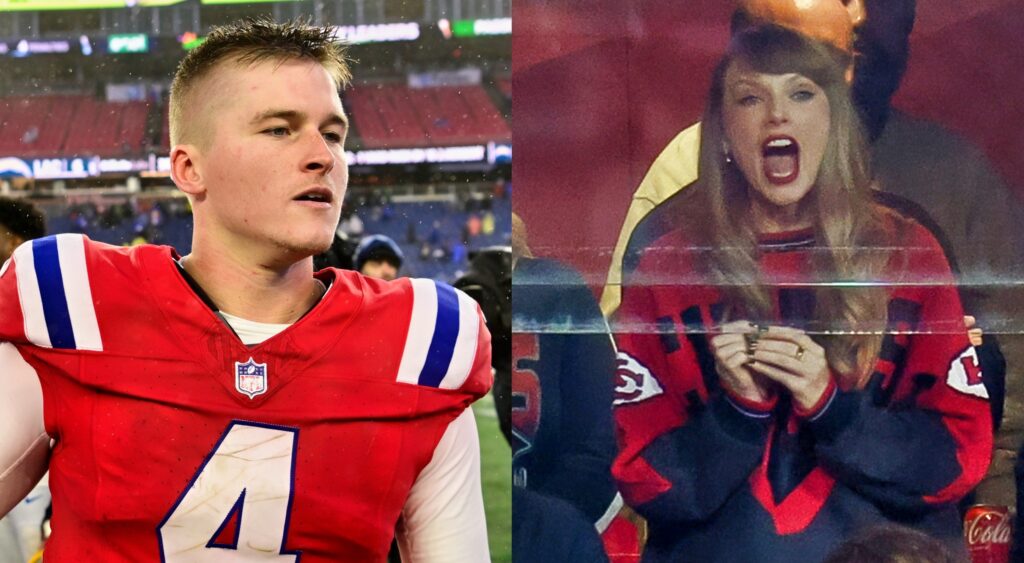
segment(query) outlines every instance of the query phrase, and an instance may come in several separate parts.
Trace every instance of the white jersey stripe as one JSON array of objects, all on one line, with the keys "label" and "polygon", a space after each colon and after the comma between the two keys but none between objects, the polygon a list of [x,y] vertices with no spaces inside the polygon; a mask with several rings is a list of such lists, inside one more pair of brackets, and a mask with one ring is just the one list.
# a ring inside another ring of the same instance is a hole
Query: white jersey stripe
[{"label": "white jersey stripe", "polygon": [[436,323],[438,306],[437,292],[434,282],[428,279],[414,279],[410,280],[413,290],[413,308],[406,340],[400,365],[397,380],[406,383],[417,384],[428,354]]},{"label": "white jersey stripe", "polygon": [[24,324],[25,335],[28,341],[38,346],[48,348],[52,347],[44,312],[38,281],[36,276],[32,243],[28,242],[20,246],[14,253],[13,258],[16,264],[17,282]]},{"label": "white jersey stripe", "polygon": [[86,263],[84,238],[74,234],[63,234],[56,237],[62,278],[72,326],[74,334],[76,348],[82,350],[103,351]]},{"label": "white jersey stripe", "polygon": [[478,304],[462,291],[456,290],[459,303],[459,331],[452,358],[447,372],[438,387],[445,389],[459,389],[470,374],[476,354],[479,329]]}]

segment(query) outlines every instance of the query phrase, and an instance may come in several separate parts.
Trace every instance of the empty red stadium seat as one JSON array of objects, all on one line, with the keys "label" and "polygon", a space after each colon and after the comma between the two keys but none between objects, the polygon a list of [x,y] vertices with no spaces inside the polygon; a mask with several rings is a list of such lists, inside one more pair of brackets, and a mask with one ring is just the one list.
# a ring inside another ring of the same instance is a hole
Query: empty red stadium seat
[{"label": "empty red stadium seat", "polygon": [[46,96],[0,98],[0,155],[31,157],[66,156],[77,154],[116,156],[141,153],[145,150],[146,123],[150,108],[147,102],[106,102],[84,95],[50,95]]},{"label": "empty red stadium seat", "polygon": [[402,84],[359,84],[346,95],[354,123],[358,129],[365,147],[370,148],[442,146],[484,143],[493,140],[510,140],[511,134],[508,124],[483,88],[479,85],[414,89]]}]

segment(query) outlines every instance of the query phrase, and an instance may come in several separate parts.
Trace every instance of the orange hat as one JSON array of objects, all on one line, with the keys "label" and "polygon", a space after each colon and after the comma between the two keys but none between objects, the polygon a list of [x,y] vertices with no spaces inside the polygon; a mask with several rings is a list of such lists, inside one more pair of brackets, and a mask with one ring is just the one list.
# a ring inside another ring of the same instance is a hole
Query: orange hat
[{"label": "orange hat", "polygon": [[861,22],[865,16],[862,0],[849,0],[845,3],[841,0],[739,0],[738,5],[752,20],[772,23],[795,30],[817,40],[828,43],[848,53],[853,52],[853,28]]}]

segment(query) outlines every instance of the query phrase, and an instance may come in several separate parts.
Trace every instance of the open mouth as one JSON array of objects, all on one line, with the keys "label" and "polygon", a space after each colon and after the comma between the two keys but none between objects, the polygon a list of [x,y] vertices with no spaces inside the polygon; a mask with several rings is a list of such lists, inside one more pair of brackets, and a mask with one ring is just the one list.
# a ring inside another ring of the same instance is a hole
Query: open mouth
[{"label": "open mouth", "polygon": [[787,136],[771,136],[764,143],[762,147],[762,169],[767,180],[774,185],[785,185],[795,180],[799,174],[799,146],[795,139]]},{"label": "open mouth", "polygon": [[302,193],[295,197],[293,201],[306,201],[318,203],[328,204],[332,203],[333,195],[331,191],[325,188],[313,188]]}]

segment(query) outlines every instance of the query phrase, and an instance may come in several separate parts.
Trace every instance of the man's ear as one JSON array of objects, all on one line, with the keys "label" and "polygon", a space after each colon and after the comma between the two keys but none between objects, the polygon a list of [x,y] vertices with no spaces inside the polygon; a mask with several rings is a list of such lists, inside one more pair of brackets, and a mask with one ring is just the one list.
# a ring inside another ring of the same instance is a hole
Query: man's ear
[{"label": "man's ear", "polygon": [[0,266],[3,266],[6,261],[21,244],[25,242],[23,238],[9,231],[0,224]]},{"label": "man's ear", "polygon": [[181,191],[192,197],[201,198],[205,192],[205,187],[201,171],[196,160],[200,153],[195,145],[180,144],[173,147],[170,154],[171,167],[170,172],[172,180]]}]

